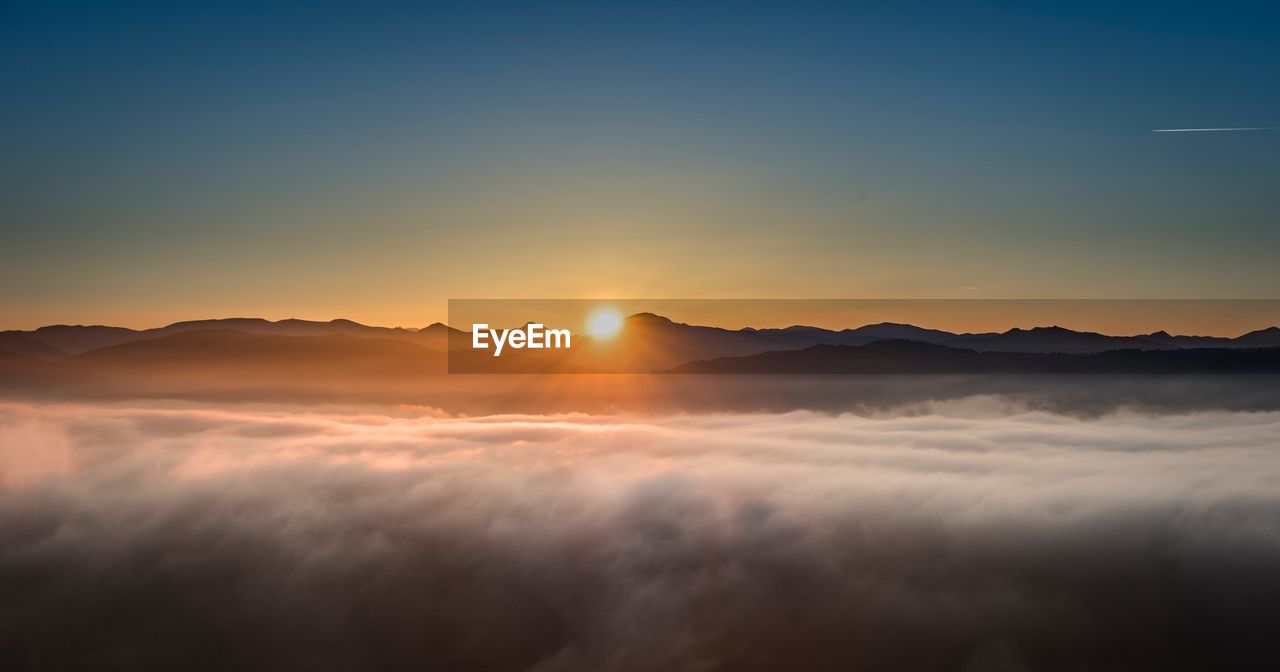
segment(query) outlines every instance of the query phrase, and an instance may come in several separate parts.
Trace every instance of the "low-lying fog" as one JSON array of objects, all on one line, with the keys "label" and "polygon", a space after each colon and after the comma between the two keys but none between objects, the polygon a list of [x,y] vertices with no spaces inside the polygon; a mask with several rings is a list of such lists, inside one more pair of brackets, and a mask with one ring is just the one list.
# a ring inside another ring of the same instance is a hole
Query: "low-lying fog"
[{"label": "low-lying fog", "polygon": [[808,412],[677,415],[451,415],[421,407],[304,407],[142,402],[0,402],[0,669],[99,669],[773,670],[1274,669],[1280,661],[1273,635],[1280,611],[1280,411],[1190,410],[1152,414],[1118,406],[1086,413],[1047,411],[1011,396],[983,395],[840,414]]}]

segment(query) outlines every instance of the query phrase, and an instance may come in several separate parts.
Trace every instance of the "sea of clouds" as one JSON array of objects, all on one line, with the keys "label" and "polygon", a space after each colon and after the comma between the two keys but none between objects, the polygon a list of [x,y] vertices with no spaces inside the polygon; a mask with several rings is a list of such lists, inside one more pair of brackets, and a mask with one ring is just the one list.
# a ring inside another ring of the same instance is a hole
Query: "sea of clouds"
[{"label": "sea of clouds", "polygon": [[1274,626],[1280,622],[1280,411],[1069,414],[1039,411],[995,395],[855,414],[531,415],[452,416],[420,407],[329,408],[161,403],[0,403],[0,669],[523,670],[773,670],[1278,669]]}]

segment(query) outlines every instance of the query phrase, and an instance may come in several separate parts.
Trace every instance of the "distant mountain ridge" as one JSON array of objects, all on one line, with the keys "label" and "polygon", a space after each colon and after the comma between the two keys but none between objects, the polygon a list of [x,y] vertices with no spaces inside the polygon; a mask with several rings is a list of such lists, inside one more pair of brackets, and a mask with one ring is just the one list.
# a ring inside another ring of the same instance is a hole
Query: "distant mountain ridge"
[{"label": "distant mountain ridge", "polygon": [[101,325],[51,325],[28,331],[0,331],[0,351],[46,361],[51,361],[101,348],[196,331],[232,331],[248,334],[280,336],[324,336],[343,335],[364,338],[386,338],[418,344],[440,350],[447,348],[450,333],[461,334],[438,322],[421,329],[370,326],[344,319],[335,319],[327,322],[292,319],[272,321],[261,318],[219,318],[176,322],[163,327],[139,330]]},{"label": "distant mountain ridge", "polygon": [[[1091,354],[1119,350],[1170,350],[1216,348],[1222,349],[1280,347],[1280,327],[1269,327],[1234,337],[1172,335],[1163,331],[1134,336],[1116,336],[1057,327],[1014,328],[1000,333],[956,333],[908,324],[885,322],[838,330],[802,325],[779,328],[729,329],[680,323],[652,313],[639,313],[626,318],[624,329],[613,342],[595,342],[584,336],[567,367],[580,370],[611,369],[646,371],[671,368],[689,362],[807,348],[817,345],[862,346],[885,340],[909,341],[981,352]],[[178,322],[159,328],[139,330],[108,326],[52,325],[29,331],[0,331],[0,352],[49,363],[112,346],[155,340],[193,332],[221,331],[263,336],[298,337],[343,336],[360,339],[383,339],[409,343],[441,352],[469,349],[469,333],[438,323],[419,329],[371,326],[340,318],[326,322],[292,319],[273,321],[260,318],[227,318]]]},{"label": "distant mountain ridge", "polygon": [[78,369],[98,372],[112,370],[165,370],[182,372],[205,368],[228,372],[240,371],[249,376],[280,374],[319,376],[357,372],[372,374],[423,372],[439,372],[444,354],[418,344],[390,338],[374,338],[337,334],[294,336],[249,333],[229,329],[182,331],[152,339],[143,339],[96,349],[68,357],[64,362]]},{"label": "distant mountain ridge", "polygon": [[8,331],[0,333],[0,352],[4,353],[42,361],[53,361],[65,357],[68,353],[27,332]]},{"label": "distant mountain ridge", "polygon": [[817,345],[798,350],[783,350],[738,357],[725,357],[683,364],[662,373],[733,374],[1280,374],[1280,347],[1258,348],[1196,348],[1151,350],[1129,349],[1087,353],[984,352],[956,347],[901,340],[884,340],[861,346],[835,345]]}]

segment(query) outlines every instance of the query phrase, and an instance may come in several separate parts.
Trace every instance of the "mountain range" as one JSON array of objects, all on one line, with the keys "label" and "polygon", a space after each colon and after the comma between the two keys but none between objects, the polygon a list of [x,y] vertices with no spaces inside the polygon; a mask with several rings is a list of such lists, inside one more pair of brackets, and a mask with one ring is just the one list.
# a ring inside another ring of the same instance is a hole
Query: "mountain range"
[{"label": "mountain range", "polygon": [[[563,372],[621,372],[736,370],[861,370],[871,365],[849,364],[875,355],[884,359],[879,369],[915,370],[932,360],[939,369],[987,370],[1023,366],[1010,357],[977,357],[967,353],[1047,355],[1094,355],[1111,352],[1224,351],[1280,347],[1280,328],[1270,327],[1234,337],[1172,335],[1162,331],[1136,336],[1116,336],[1052,326],[987,333],[958,333],[888,322],[838,330],[803,325],[765,329],[731,329],[683,324],[649,312],[626,317],[624,328],[614,339],[599,341],[576,335],[572,351],[510,352],[500,360],[469,351],[469,333],[438,323],[419,329],[370,326],[347,320],[318,321],[239,318],[189,321],[143,330],[106,326],[54,325],[28,331],[0,331],[0,376],[10,379],[46,375],[101,375],[143,371],[152,373],[201,369],[242,372],[243,376],[349,374],[372,376],[406,376],[445,371],[446,352],[450,372],[558,371]],[[1036,366],[1052,369],[1079,365],[1055,362],[1041,358]],[[1150,356],[1142,360],[1152,367],[1162,359]],[[1227,361],[1210,355],[1195,355],[1207,361]],[[916,359],[911,364],[902,358],[906,352]],[[891,342],[868,350],[849,350]],[[1117,359],[1094,359],[1119,365]],[[919,344],[941,349],[920,349]]]},{"label": "mountain range", "polygon": [[327,322],[290,319],[274,321],[258,318],[226,318],[177,322],[163,327],[141,330],[99,325],[51,325],[28,331],[0,331],[0,351],[46,361],[54,361],[98,349],[142,341],[150,341],[191,332],[220,331],[267,336],[342,336],[389,339],[411,343],[442,351],[448,349],[450,334],[462,334],[438,322],[421,329],[393,328],[364,325],[350,320],[336,319]]},{"label": "mountain range", "polygon": [[882,340],[861,346],[839,345],[817,345],[797,350],[774,351],[739,357],[724,357],[682,364],[664,373],[792,374],[1133,374],[1280,374],[1280,348],[1234,348],[1126,349],[1097,352],[1028,352],[984,351],[904,340]]},{"label": "mountain range", "polygon": [[[1280,327],[1271,327],[1250,332],[1234,338],[1205,336],[1172,335],[1163,331],[1133,336],[1113,336],[1094,332],[1076,331],[1057,326],[1036,327],[1029,329],[1013,328],[1004,332],[976,333],[957,333],[905,324],[887,322],[840,330],[798,325],[779,329],[752,329],[731,330],[681,324],[653,314],[643,313],[628,318],[627,330],[640,325],[649,333],[662,334],[669,340],[686,343],[694,339],[715,349],[755,350],[759,351],[795,349],[821,344],[858,346],[884,340],[903,340],[968,349],[983,352],[1092,353],[1125,349],[1164,350],[1211,347],[1234,348],[1280,347]],[[749,353],[722,352],[722,356],[735,356]]]}]

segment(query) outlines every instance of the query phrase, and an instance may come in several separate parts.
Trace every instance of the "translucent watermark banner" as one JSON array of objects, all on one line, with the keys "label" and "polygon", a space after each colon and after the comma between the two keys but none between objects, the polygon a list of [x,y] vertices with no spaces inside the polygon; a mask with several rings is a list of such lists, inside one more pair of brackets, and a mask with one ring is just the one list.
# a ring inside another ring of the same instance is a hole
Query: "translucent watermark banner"
[{"label": "translucent watermark banner", "polygon": [[450,299],[447,344],[449,373],[853,374],[868,373],[987,374],[1225,374],[1280,373],[1280,299],[633,299]]}]

